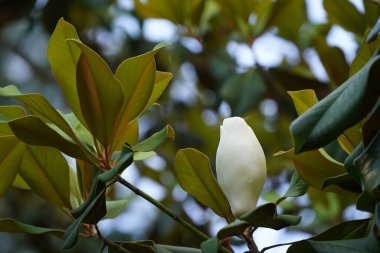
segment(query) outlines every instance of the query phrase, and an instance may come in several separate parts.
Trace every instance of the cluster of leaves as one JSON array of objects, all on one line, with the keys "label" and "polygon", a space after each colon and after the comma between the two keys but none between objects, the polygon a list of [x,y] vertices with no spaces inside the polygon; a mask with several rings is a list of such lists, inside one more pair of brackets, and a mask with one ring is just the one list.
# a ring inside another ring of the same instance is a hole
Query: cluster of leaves
[{"label": "cluster of leaves", "polygon": [[[73,113],[65,114],[58,111],[41,94],[23,94],[13,85],[0,88],[0,95],[4,97],[13,97],[24,105],[0,106],[0,125],[1,161],[0,196],[3,196],[10,186],[31,190],[50,203],[65,210],[74,221],[65,231],[35,227],[9,219],[0,219],[0,230],[4,232],[23,232],[35,234],[50,233],[64,239],[63,248],[70,248],[75,245],[82,225],[87,224],[83,235],[93,235],[93,225],[97,224],[100,220],[117,216],[126,206],[126,200],[106,201],[106,189],[114,184],[121,172],[135,160],[147,159],[156,153],[152,151],[159,146],[168,138],[174,138],[174,131],[169,125],[145,140],[138,142],[138,116],[154,103],[165,89],[172,77],[171,73],[157,71],[154,56],[165,44],[158,45],[155,49],[145,54],[130,58],[122,62],[114,75],[101,57],[80,41],[73,26],[60,18],[51,38],[48,49],[48,58],[56,78]],[[76,159],[77,170],[74,170],[61,153]]]}]

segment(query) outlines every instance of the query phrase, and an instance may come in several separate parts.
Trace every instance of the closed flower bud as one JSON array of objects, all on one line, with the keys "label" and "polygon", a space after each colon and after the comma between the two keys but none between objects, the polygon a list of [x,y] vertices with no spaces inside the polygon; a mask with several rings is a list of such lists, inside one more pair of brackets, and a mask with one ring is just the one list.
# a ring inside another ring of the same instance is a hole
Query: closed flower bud
[{"label": "closed flower bud", "polygon": [[253,131],[241,117],[232,117],[224,120],[220,130],[220,140],[216,155],[216,167],[217,179],[220,186],[230,204],[234,216],[238,217],[256,207],[257,202],[263,188],[267,173],[265,156],[262,148],[256,136]]}]

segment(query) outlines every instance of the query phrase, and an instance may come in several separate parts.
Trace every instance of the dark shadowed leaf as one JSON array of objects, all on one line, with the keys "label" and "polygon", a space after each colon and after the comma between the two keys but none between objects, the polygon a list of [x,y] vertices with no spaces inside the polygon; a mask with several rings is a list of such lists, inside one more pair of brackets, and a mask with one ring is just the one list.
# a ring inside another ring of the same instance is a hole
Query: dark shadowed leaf
[{"label": "dark shadowed leaf", "polygon": [[54,235],[54,236],[59,238],[63,238],[64,232],[63,230],[40,227],[35,226],[19,222],[12,219],[6,218],[2,218],[4,219],[0,219],[0,232],[14,233],[18,233],[39,234],[49,234]]},{"label": "dark shadowed leaf", "polygon": [[24,117],[26,114],[23,108],[19,106],[0,106],[0,136],[3,136],[14,135],[8,124],[9,121],[17,118]]},{"label": "dark shadowed leaf", "polygon": [[242,235],[245,229],[251,225],[248,222],[240,220],[235,220],[235,221],[225,226],[218,231],[217,236],[218,239],[221,240],[225,238],[233,236]]},{"label": "dark shadowed leaf", "polygon": [[215,213],[229,221],[233,216],[228,202],[216,180],[211,170],[210,163],[207,156],[195,149],[188,148],[180,150],[177,153],[174,162],[174,173],[180,186],[186,191],[192,195],[203,204],[212,209]]},{"label": "dark shadowed leaf", "polygon": [[379,18],[376,23],[376,24],[373,28],[369,34],[367,38],[367,43],[373,42],[377,37],[379,32],[380,32],[380,18]]},{"label": "dark shadowed leaf", "polygon": [[297,225],[301,220],[301,216],[287,215],[278,215],[277,212],[276,205],[273,203],[267,203],[252,210],[242,215],[240,219],[248,222],[251,226],[258,227],[262,227],[271,228],[277,230],[290,226]]}]

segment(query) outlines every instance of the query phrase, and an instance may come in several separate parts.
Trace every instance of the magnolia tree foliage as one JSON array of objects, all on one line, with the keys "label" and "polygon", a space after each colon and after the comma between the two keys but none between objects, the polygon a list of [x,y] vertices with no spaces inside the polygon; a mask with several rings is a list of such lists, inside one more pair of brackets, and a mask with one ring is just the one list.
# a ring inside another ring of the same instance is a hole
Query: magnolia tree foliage
[{"label": "magnolia tree foliage", "polygon": [[[370,218],[346,221],[332,225],[322,232],[307,239],[290,243],[287,252],[361,252],[374,253],[380,251],[379,230],[380,224],[379,187],[380,183],[379,82],[380,65],[379,42],[380,21],[371,29],[366,30],[365,17],[344,1],[324,1],[332,21],[364,38],[351,66],[341,64],[341,52],[336,48],[329,48],[324,40],[317,39],[317,48],[331,81],[332,92],[321,91],[321,86],[308,85],[317,89],[287,89],[298,116],[290,125],[294,147],[287,151],[280,151],[270,160],[280,162],[284,158],[292,161],[295,169],[286,193],[264,204],[255,206],[261,192],[267,171],[259,134],[255,135],[242,118],[229,118],[223,123],[216,161],[216,177],[208,156],[191,147],[175,151],[172,171],[179,185],[200,203],[225,220],[227,225],[223,227],[212,237],[120,176],[123,171],[135,161],[145,160],[155,155],[155,151],[168,139],[174,139],[175,130],[169,125],[145,139],[139,140],[139,117],[159,99],[172,79],[172,73],[157,71],[155,56],[167,43],[159,44],[150,51],[122,62],[113,73],[103,59],[79,39],[75,27],[63,19],[59,20],[50,39],[47,55],[56,80],[72,112],[67,114],[56,109],[40,94],[22,94],[16,86],[11,85],[0,88],[0,96],[17,99],[21,105],[0,105],[0,196],[4,196],[11,187],[32,191],[67,215],[65,226],[56,228],[33,225],[4,217],[0,218],[0,231],[11,233],[46,234],[60,238],[62,249],[71,249],[79,242],[96,238],[100,243],[100,251],[143,253],[147,252],[178,253],[201,252],[206,253],[233,252],[233,241],[239,240],[246,244],[248,252],[264,252],[279,245],[258,249],[254,239],[254,232],[261,227],[277,230],[298,227],[302,217],[280,208],[287,198],[296,198],[313,191],[317,191],[355,199],[357,209],[368,213]],[[127,205],[127,200],[111,200],[107,197],[116,184],[123,185],[149,202],[200,239],[202,243],[191,248],[186,245],[164,245],[145,237],[143,241],[113,240],[104,236],[97,225],[100,220],[116,218]],[[238,29],[244,40],[251,41],[273,26],[278,27],[280,36],[292,39],[292,26],[300,26],[297,6],[303,1],[293,0],[292,4],[279,0],[272,5],[272,1],[249,3],[245,1],[215,1],[208,10],[220,9],[231,23],[230,29]],[[136,11],[143,17],[166,18],[176,24],[189,28],[189,37],[207,31],[201,11],[205,9],[205,1],[166,1],[135,1]],[[250,94],[236,97],[230,87],[245,87],[251,83],[263,82],[256,79],[288,75],[284,80],[311,81],[307,78],[275,70],[267,70],[258,65],[256,70],[234,76],[224,84],[220,94],[234,106],[234,114],[242,114],[252,106]],[[333,141],[347,154],[343,163],[327,151]],[[282,16],[285,6],[294,13],[294,21]],[[252,10],[257,14],[255,26],[246,23]],[[76,170],[64,158],[63,154],[76,159]],[[339,14],[342,9],[356,19],[354,23]],[[339,64],[326,60],[331,54]],[[316,93],[325,95],[319,102]],[[172,11],[167,12],[166,6],[171,6]],[[260,72],[260,77],[252,74]]]}]

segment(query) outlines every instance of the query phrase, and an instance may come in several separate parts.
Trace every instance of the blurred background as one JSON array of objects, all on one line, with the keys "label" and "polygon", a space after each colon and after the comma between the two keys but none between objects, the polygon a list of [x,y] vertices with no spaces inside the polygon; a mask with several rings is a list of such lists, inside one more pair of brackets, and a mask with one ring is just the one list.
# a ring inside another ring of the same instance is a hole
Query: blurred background
[{"label": "blurred background", "polygon": [[[140,117],[140,138],[145,138],[168,124],[172,125],[176,133],[176,141],[167,143],[157,151],[158,155],[143,162],[135,163],[123,173],[124,177],[212,236],[226,223],[184,192],[177,184],[172,172],[172,162],[177,150],[186,147],[194,147],[208,155],[213,166],[219,138],[219,126],[224,118],[236,115],[244,117],[254,130],[266,153],[269,176],[258,204],[273,201],[286,192],[293,169],[290,161],[272,155],[292,147],[289,124],[297,116],[286,90],[315,89],[319,100],[347,79],[350,65],[355,56],[366,30],[374,25],[380,13],[379,6],[368,0],[235,0],[57,0],[0,0],[0,86],[15,84],[24,92],[42,92],[53,105],[63,111],[68,112],[64,99],[55,81],[46,57],[46,50],[49,38],[59,18],[63,17],[75,26],[82,41],[103,56],[114,71],[123,59],[149,51],[159,42],[168,41],[173,45],[162,50],[157,57],[157,69],[174,73],[173,80],[157,105]],[[149,204],[121,186],[115,186],[109,194],[110,199],[129,199],[128,205],[117,219],[101,221],[100,227],[104,234],[115,240],[134,240],[151,239],[158,243],[199,247],[200,240]],[[260,228],[254,235],[259,248],[274,244],[302,239],[319,232],[343,220],[367,216],[355,210],[354,197],[330,194],[309,190],[308,195],[295,199],[288,199],[281,204],[280,211],[287,214],[298,214],[304,217],[299,227],[278,232]],[[0,202],[0,217],[10,217],[22,222],[42,226],[66,228],[69,222],[64,214],[30,192],[12,188]],[[0,253],[21,252],[61,252],[59,240],[51,237],[8,234],[0,234]],[[83,240],[73,249],[65,252],[97,252],[99,246],[96,239]],[[333,143],[326,148],[330,155],[342,162],[346,156],[337,144]],[[234,244],[239,252],[243,252],[242,241],[236,240]],[[0,106],[16,102],[0,98]],[[285,248],[277,248],[267,252],[285,252]]]}]

